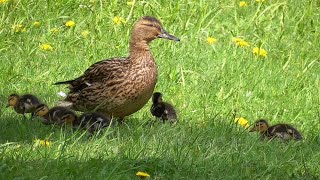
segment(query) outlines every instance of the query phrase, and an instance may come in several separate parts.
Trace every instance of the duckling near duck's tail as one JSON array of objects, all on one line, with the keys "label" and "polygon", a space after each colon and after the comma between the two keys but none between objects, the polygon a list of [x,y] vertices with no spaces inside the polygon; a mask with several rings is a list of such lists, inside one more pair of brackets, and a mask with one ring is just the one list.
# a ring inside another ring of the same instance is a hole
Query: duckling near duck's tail
[{"label": "duckling near duck's tail", "polygon": [[71,110],[65,107],[61,107],[57,106],[50,109],[49,109],[47,105],[43,104],[41,104],[36,108],[35,115],[36,115],[42,118],[42,123],[46,124],[47,125],[53,124],[60,125],[68,124],[70,125],[74,124],[72,123],[77,120],[77,117],[75,113]]},{"label": "duckling near duck's tail", "polygon": [[108,127],[111,123],[111,118],[107,116],[102,113],[94,112],[89,112],[81,115],[73,124],[74,128],[77,128],[86,129],[89,133],[91,135],[95,132],[100,130],[103,128]]},{"label": "duckling near duck's tail", "polygon": [[257,121],[256,121],[253,128],[249,131],[251,132],[256,131],[261,133],[261,137],[264,138],[270,139],[277,138],[287,141],[292,139],[295,140],[302,140],[302,136],[300,132],[296,129],[290,125],[286,124],[277,124],[269,127],[269,125],[267,121],[262,119]]},{"label": "duckling near duck's tail", "polygon": [[158,92],[156,92],[153,94],[152,101],[153,103],[150,110],[152,115],[158,118],[164,122],[167,121],[173,123],[177,121],[177,116],[176,112],[174,108],[171,104],[162,101],[162,94]]},{"label": "duckling near duck's tail", "polygon": [[22,114],[25,119],[26,119],[25,113],[31,113],[31,118],[29,119],[32,119],[34,115],[34,112],[36,108],[41,102],[37,97],[31,94],[20,95],[16,94],[11,94],[8,98],[8,102],[7,107],[13,107],[13,108],[18,114]]},{"label": "duckling near duck's tail", "polygon": [[107,59],[96,63],[92,65],[79,77],[73,80],[54,83],[57,84],[68,84],[70,91],[64,101],[68,103],[60,103],[63,104],[68,104],[72,109],[85,112],[92,111],[102,112],[111,117],[122,119],[126,116],[134,113],[143,107],[151,97],[156,84],[158,75],[157,66],[149,48],[149,43],[153,40],[159,38],[170,39],[168,40],[179,41],[177,37],[171,35],[164,30],[160,21],[153,17],[146,16],[137,21],[132,30],[130,42],[130,52],[128,57],[116,58]]}]

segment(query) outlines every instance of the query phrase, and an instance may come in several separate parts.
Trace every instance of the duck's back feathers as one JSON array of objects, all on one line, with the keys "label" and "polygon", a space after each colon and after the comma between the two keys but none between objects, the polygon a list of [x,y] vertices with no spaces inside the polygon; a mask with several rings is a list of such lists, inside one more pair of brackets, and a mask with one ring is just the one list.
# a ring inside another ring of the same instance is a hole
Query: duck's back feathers
[{"label": "duck's back feathers", "polygon": [[64,84],[69,84],[70,93],[76,93],[83,90],[84,89],[91,86],[95,83],[99,82],[100,83],[104,81],[118,77],[119,74],[122,74],[119,72],[124,71],[123,67],[124,68],[128,66],[124,65],[130,63],[128,59],[129,58],[122,57],[120,58],[113,58],[100,61],[93,64],[85,71],[83,75],[73,80],[64,81],[55,83],[55,85]]}]

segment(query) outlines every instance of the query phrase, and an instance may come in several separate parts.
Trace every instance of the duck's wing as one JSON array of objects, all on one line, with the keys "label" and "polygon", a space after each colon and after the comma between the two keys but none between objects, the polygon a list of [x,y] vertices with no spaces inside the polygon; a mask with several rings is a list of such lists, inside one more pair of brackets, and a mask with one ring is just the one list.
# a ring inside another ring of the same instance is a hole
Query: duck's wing
[{"label": "duck's wing", "polygon": [[130,62],[127,57],[123,57],[119,58],[112,58],[97,62],[92,65],[85,71],[83,75],[73,80],[64,81],[55,83],[55,85],[64,84],[69,84],[70,93],[77,92],[81,91],[82,90],[87,87],[91,86],[93,83],[106,81],[106,80],[115,78],[118,74],[122,74],[123,68],[130,67],[126,65],[130,63]]}]

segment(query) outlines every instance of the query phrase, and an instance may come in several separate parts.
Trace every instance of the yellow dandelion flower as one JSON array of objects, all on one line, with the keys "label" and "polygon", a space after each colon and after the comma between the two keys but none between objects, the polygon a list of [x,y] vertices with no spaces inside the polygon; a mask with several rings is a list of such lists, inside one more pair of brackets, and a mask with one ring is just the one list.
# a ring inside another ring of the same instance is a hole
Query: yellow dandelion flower
[{"label": "yellow dandelion flower", "polygon": [[150,177],[150,175],[144,172],[140,172],[140,171],[136,173],[136,176],[139,176],[141,178],[145,178]]},{"label": "yellow dandelion flower", "polygon": [[239,4],[240,7],[244,7],[248,6],[248,3],[245,1],[240,1]]},{"label": "yellow dandelion flower", "polygon": [[253,49],[253,53],[257,56],[267,57],[267,51],[266,50],[261,48],[256,47],[254,48]]},{"label": "yellow dandelion flower", "polygon": [[116,24],[118,26],[121,24],[125,24],[126,22],[124,18],[123,17],[115,16],[112,20],[114,24]]},{"label": "yellow dandelion flower", "polygon": [[217,39],[213,37],[208,37],[207,40],[208,44],[213,44],[217,42]]},{"label": "yellow dandelion flower", "polygon": [[249,123],[248,120],[244,119],[246,118],[241,117],[239,118],[235,118],[234,122],[242,126],[243,127],[248,128],[249,127]]},{"label": "yellow dandelion flower", "polygon": [[256,0],[256,2],[261,3],[265,1],[266,0]]},{"label": "yellow dandelion flower", "polygon": [[34,142],[36,146],[39,146],[50,147],[52,143],[50,141],[46,140],[35,139]]},{"label": "yellow dandelion flower", "polygon": [[128,1],[127,4],[129,6],[133,6],[134,5],[134,1]]},{"label": "yellow dandelion flower", "polygon": [[233,38],[233,42],[237,45],[241,47],[246,47],[250,46],[250,44],[242,39],[240,38]]},{"label": "yellow dandelion flower", "polygon": [[39,21],[35,21],[33,24],[34,27],[39,27],[40,26],[40,22]]},{"label": "yellow dandelion flower", "polygon": [[0,4],[4,4],[9,2],[9,0],[0,0]]},{"label": "yellow dandelion flower", "polygon": [[19,32],[26,32],[26,28],[21,24],[17,24],[12,26],[14,32],[18,33]]},{"label": "yellow dandelion flower", "polygon": [[87,38],[89,36],[90,32],[87,30],[81,32],[82,37]]},{"label": "yellow dandelion flower", "polygon": [[53,49],[53,48],[50,44],[44,43],[46,44],[41,44],[40,47],[41,50],[48,51],[52,51]]},{"label": "yellow dandelion flower", "polygon": [[70,28],[75,27],[76,23],[73,21],[67,21],[65,24],[65,26]]},{"label": "yellow dandelion flower", "polygon": [[57,34],[60,30],[57,28],[52,28],[50,31],[50,33],[55,34]]}]

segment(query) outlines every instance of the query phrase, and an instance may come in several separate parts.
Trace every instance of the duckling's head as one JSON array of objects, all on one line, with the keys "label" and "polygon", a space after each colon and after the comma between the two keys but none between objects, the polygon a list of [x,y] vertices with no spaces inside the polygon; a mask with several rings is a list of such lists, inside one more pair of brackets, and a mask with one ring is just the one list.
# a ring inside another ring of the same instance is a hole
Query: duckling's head
[{"label": "duckling's head", "polygon": [[253,126],[250,130],[250,132],[256,131],[262,133],[266,132],[269,127],[269,125],[267,121],[263,119],[259,120],[254,123],[254,128]]},{"label": "duckling's head", "polygon": [[131,43],[134,43],[135,41],[142,42],[146,42],[147,44],[153,40],[158,38],[162,38],[171,40],[176,41],[180,41],[180,39],[170,34],[166,31],[163,29],[162,25],[159,20],[154,17],[148,16],[144,16],[134,25],[131,38]]},{"label": "duckling's head", "polygon": [[155,104],[162,103],[163,102],[162,98],[162,94],[159,92],[155,92],[153,95],[152,101],[154,105]]},{"label": "duckling's head", "polygon": [[49,111],[49,110],[48,106],[44,104],[41,104],[37,106],[35,111],[35,115],[41,117],[45,116]]},{"label": "duckling's head", "polygon": [[11,94],[8,98],[8,102],[7,107],[14,106],[18,103],[19,97],[19,95],[17,94]]},{"label": "duckling's head", "polygon": [[68,112],[61,117],[63,123],[71,125],[69,124],[73,124],[73,122],[75,122],[77,118],[76,114],[75,114],[72,112]]}]

